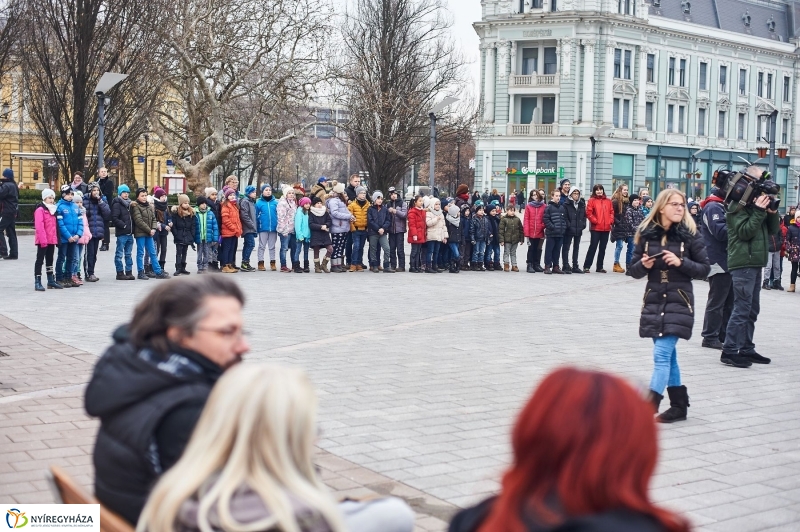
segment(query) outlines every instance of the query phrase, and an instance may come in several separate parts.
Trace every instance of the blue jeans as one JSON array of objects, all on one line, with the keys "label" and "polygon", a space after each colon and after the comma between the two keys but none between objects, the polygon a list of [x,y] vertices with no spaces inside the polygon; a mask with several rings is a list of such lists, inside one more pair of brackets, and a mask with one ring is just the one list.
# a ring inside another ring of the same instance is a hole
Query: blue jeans
[{"label": "blue jeans", "polygon": [[614,260],[615,264],[620,264],[620,257],[623,245],[623,244],[627,244],[626,253],[626,260],[625,264],[628,266],[632,266],[633,245],[633,236],[617,240],[615,244],[616,245],[615,249]]},{"label": "blue jeans", "polygon": [[158,258],[153,238],[150,236],[144,236],[142,237],[136,237],[137,257],[137,271],[140,273],[144,271],[144,261],[145,251],[147,251],[153,271],[156,275],[161,274],[162,271],[158,261]]},{"label": "blue jeans", "polygon": [[246,262],[249,263],[251,254],[255,247],[255,243],[256,233],[249,233],[243,235],[244,239],[244,243],[242,253],[242,262]]},{"label": "blue jeans", "polygon": [[663,336],[665,337],[654,338],[654,369],[650,385],[650,389],[659,394],[663,395],[665,387],[674,387],[681,386],[680,372],[677,360],[677,356],[676,345],[679,339],[677,336]]},{"label": "blue jeans", "polygon": [[501,259],[501,255],[500,246],[498,242],[497,244],[491,243],[487,243],[486,246],[485,257],[484,262],[489,263],[499,263]]},{"label": "blue jeans", "polygon": [[437,267],[437,263],[438,253],[441,242],[437,241],[428,241],[426,244],[426,259],[425,264],[428,269]]},{"label": "blue jeans", "polygon": [[55,271],[57,280],[62,280],[70,278],[72,274],[71,269],[72,265],[72,261],[77,249],[77,243],[64,242],[57,245],[58,252]]},{"label": "blue jeans", "polygon": [[299,241],[295,240],[295,246],[292,258],[293,263],[300,264],[300,255],[302,249],[304,258],[304,263],[307,265],[308,261],[310,242],[309,240]]},{"label": "blue jeans", "polygon": [[[132,252],[134,239],[132,235],[129,235],[116,236],[116,245],[114,261],[117,272],[131,272],[133,269]],[[125,264],[123,268],[123,258],[124,256]]]},{"label": "blue jeans", "polygon": [[75,253],[73,255],[71,263],[71,275],[79,275],[81,267],[81,261],[85,245],[86,244],[77,244]]},{"label": "blue jeans", "polygon": [[472,263],[484,263],[484,257],[486,250],[486,241],[477,241],[473,246]]},{"label": "blue jeans", "polygon": [[279,234],[280,242],[280,251],[279,255],[280,263],[282,268],[286,267],[286,254],[288,250],[290,253],[290,259],[293,259],[293,256],[295,248],[295,233],[290,233],[287,235]]},{"label": "blue jeans", "polygon": [[352,237],[352,249],[351,264],[356,265],[361,265],[363,258],[363,249],[368,235],[367,231],[357,230],[351,233]]},{"label": "blue jeans", "polygon": [[734,297],[733,307],[727,327],[723,351],[728,354],[738,354],[743,355],[755,353],[755,346],[753,340],[755,326],[760,310],[760,297],[762,273],[761,268],[742,268],[730,271],[732,282],[732,289]]},{"label": "blue jeans", "polygon": [[460,243],[448,243],[447,245],[450,251],[451,258],[450,256],[451,262],[452,260],[456,260],[456,261],[460,259],[459,244]]}]

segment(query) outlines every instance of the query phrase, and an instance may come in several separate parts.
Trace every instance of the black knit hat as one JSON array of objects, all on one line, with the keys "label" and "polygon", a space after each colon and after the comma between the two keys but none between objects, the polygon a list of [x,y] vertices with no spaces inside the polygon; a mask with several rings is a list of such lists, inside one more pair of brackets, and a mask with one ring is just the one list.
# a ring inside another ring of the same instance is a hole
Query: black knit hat
[{"label": "black knit hat", "polygon": [[198,195],[196,198],[196,204],[198,207],[203,204],[208,205],[206,197],[203,195]]},{"label": "black knit hat", "polygon": [[138,197],[143,191],[146,195],[147,193],[147,189],[142,187],[138,187],[136,191],[136,196],[138,199]]},{"label": "black knit hat", "polygon": [[631,194],[629,197],[629,201],[631,204],[634,200],[638,200],[640,199],[639,195],[635,194]]}]

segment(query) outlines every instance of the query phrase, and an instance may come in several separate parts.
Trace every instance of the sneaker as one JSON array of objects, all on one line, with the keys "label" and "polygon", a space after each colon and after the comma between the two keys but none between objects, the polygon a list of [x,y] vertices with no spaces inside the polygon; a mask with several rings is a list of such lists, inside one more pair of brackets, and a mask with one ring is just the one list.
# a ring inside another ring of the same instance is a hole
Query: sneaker
[{"label": "sneaker", "polygon": [[608,272],[604,269],[599,269],[595,271],[598,273],[604,273],[604,274]]},{"label": "sneaker", "polygon": [[169,273],[165,271],[159,272],[161,273],[156,274],[155,278],[160,279],[169,279],[170,277]]},{"label": "sneaker", "polygon": [[741,368],[747,368],[751,366],[752,362],[739,356],[740,355],[725,353],[723,350],[720,360],[722,363],[731,366]]},{"label": "sneaker", "polygon": [[768,281],[764,281],[762,285],[762,290],[770,290],[772,289]]},{"label": "sneaker", "polygon": [[91,275],[89,275],[86,279],[87,282],[97,282],[100,280],[93,274]]},{"label": "sneaker", "polygon": [[721,350],[723,349],[723,344],[716,338],[704,338],[702,342],[701,346],[707,348]]},{"label": "sneaker", "polygon": [[281,266],[280,271],[283,272],[290,272],[293,271],[286,266]]},{"label": "sneaker", "polygon": [[584,274],[590,274],[591,272],[590,268],[584,268],[583,271]]},{"label": "sneaker", "polygon": [[137,279],[142,280],[149,280],[149,278],[145,273],[144,271],[139,271],[137,277]]},{"label": "sneaker", "polygon": [[746,360],[752,363],[759,364],[770,364],[772,359],[762,356],[755,352],[752,353],[744,354],[740,353],[739,358]]}]

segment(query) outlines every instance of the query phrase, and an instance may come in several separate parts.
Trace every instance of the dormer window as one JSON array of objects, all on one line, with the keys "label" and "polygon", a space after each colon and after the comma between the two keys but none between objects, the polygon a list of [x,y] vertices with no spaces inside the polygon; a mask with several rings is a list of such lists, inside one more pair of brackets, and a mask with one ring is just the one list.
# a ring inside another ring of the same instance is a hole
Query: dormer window
[{"label": "dormer window", "polygon": [[770,32],[774,32],[775,30],[775,24],[774,17],[772,16],[770,16],[770,18],[767,22],[767,27]]},{"label": "dormer window", "polygon": [[681,4],[682,8],[684,14],[690,14],[691,10],[691,3],[687,0],[682,0]]},{"label": "dormer window", "polygon": [[749,15],[749,11],[746,11],[742,16],[742,21],[744,26],[746,27],[750,27],[751,23],[751,16]]},{"label": "dormer window", "polygon": [[661,7],[661,0],[652,0],[652,5],[655,7]]}]

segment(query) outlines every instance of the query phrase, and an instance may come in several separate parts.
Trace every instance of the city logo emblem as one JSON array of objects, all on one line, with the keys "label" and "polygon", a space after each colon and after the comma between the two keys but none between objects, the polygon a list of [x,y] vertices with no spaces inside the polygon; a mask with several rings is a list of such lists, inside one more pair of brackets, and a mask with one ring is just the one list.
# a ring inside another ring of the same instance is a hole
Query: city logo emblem
[{"label": "city logo emblem", "polygon": [[6,517],[6,521],[8,528],[14,529],[21,528],[25,527],[28,523],[28,519],[25,513],[15,508],[7,510]]}]

